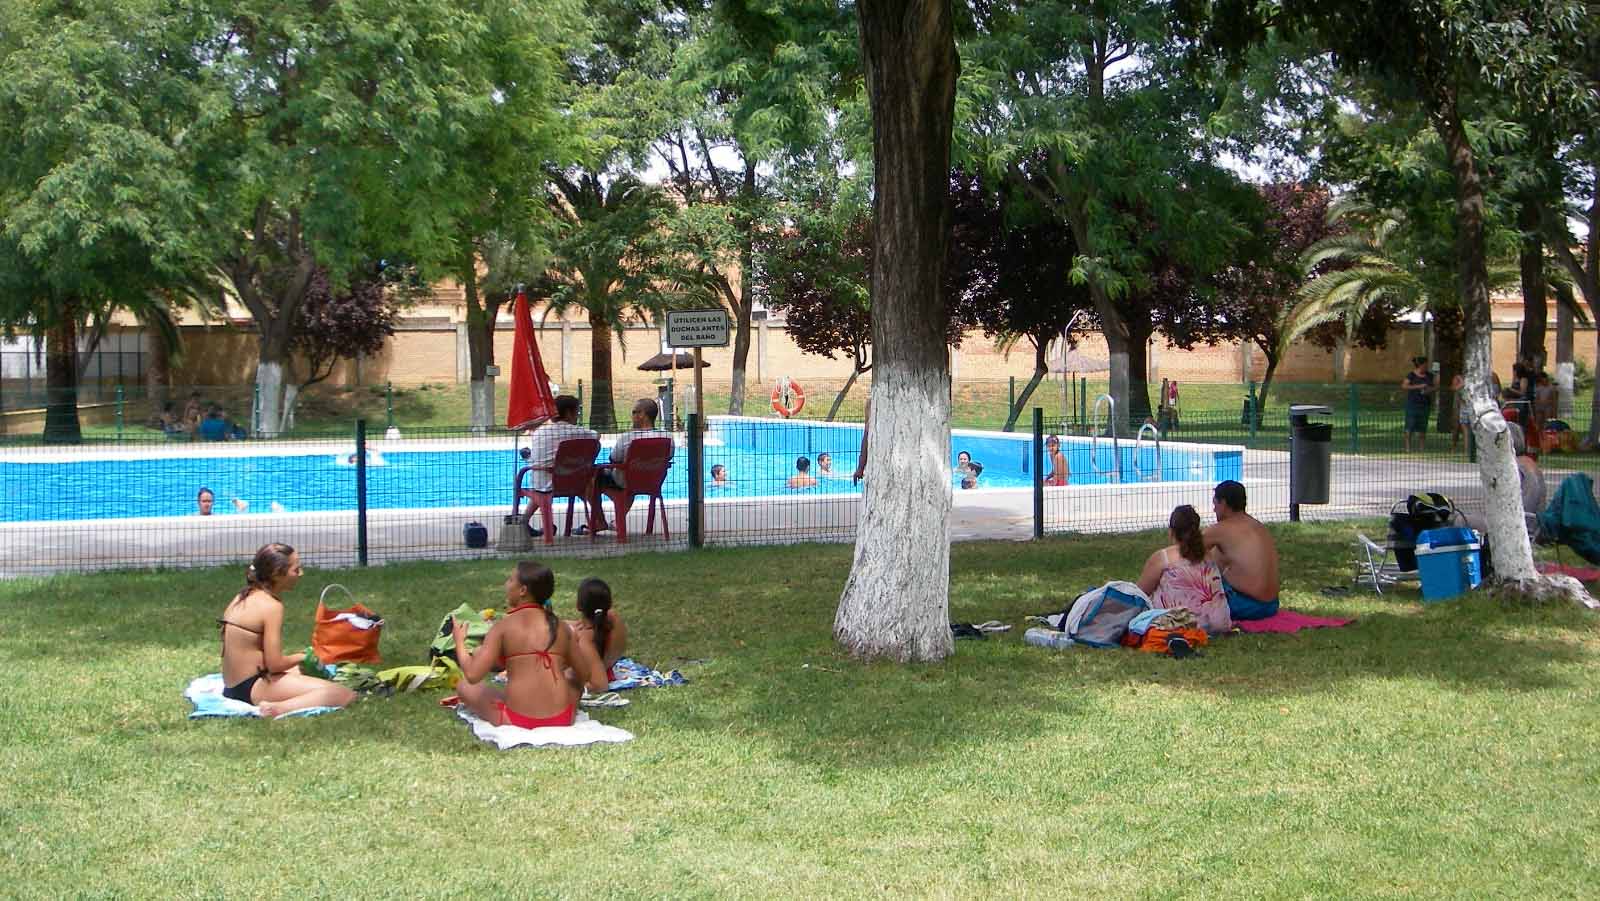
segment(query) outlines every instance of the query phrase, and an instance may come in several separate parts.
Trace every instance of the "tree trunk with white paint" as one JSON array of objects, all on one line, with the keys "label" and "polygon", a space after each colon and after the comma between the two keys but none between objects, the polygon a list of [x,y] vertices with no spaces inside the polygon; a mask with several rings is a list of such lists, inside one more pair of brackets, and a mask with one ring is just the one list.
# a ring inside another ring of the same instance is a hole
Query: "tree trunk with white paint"
[{"label": "tree trunk with white paint", "polygon": [[1496,577],[1508,581],[1538,580],[1522,509],[1519,475],[1508,430],[1492,396],[1492,334],[1484,230],[1485,199],[1474,158],[1453,94],[1446,93],[1434,118],[1450,157],[1456,190],[1457,250],[1458,277],[1465,326],[1463,351],[1465,378],[1473,405],[1480,476],[1484,487],[1488,535]]},{"label": "tree trunk with white paint", "polygon": [[868,423],[869,458],[853,563],[833,625],[836,640],[858,659],[887,658],[902,662],[941,660],[954,650],[948,620],[950,479],[949,474],[949,359],[945,342],[946,311],[942,291],[944,257],[949,224],[947,192],[957,64],[949,0],[863,0],[857,7],[873,119],[875,260],[871,288],[875,355],[871,410]]},{"label": "tree trunk with white paint", "polygon": [[255,382],[258,396],[258,407],[252,422],[254,429],[258,436],[268,438],[276,437],[281,430],[282,404],[284,389],[284,376],[282,363],[263,358],[258,364]]}]

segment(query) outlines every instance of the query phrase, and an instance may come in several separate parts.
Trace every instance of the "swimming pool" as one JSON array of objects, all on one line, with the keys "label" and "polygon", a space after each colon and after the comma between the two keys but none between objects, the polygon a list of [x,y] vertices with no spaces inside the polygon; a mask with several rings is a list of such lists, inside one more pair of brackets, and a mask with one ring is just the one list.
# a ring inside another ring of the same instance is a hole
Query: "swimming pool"
[{"label": "swimming pool", "polygon": [[[217,517],[236,515],[234,499],[246,502],[248,513],[356,510],[356,467],[349,464],[350,446],[304,444],[181,448],[94,450],[0,458],[0,522],[20,522],[194,515],[198,490],[203,486],[215,493]],[[721,463],[729,472],[730,485],[706,491],[708,501],[784,496],[840,496],[858,494],[861,488],[851,482],[861,435],[861,425],[799,422],[741,417],[712,417],[707,425],[706,469]],[[367,467],[367,500],[370,510],[510,506],[512,477],[521,463],[509,438],[432,444],[424,442],[379,442],[383,464]],[[952,433],[952,455],[966,449],[984,466],[979,488],[1024,488],[1032,484],[1030,436],[959,430]],[[1089,439],[1063,438],[1075,485],[1157,479],[1155,448],[1123,442],[1119,456],[1102,440],[1091,458]],[[1164,444],[1158,480],[1203,482],[1242,477],[1242,448]],[[680,445],[663,493],[668,500],[687,497],[687,453]],[[819,485],[800,492],[785,488],[800,456],[808,457]],[[816,458],[823,452],[830,454],[832,474],[821,471]]]}]

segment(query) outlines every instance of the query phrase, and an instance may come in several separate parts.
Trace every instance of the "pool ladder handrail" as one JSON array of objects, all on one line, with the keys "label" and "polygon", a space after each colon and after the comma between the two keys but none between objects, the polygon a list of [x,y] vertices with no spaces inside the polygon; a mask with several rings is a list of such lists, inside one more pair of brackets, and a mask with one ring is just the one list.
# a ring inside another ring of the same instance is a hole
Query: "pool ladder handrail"
[{"label": "pool ladder handrail", "polygon": [[[1102,394],[1096,398],[1090,417],[1090,435],[1091,439],[1089,460],[1092,471],[1101,474],[1112,473],[1112,481],[1120,481],[1120,445],[1116,428],[1116,406],[1114,398],[1108,394]],[[1106,421],[1109,426],[1110,435],[1113,451],[1113,465],[1110,470],[1104,469],[1097,463],[1096,448],[1100,433],[1100,413],[1102,404],[1108,405],[1109,417]]]},{"label": "pool ladder handrail", "polygon": [[[1141,425],[1132,452],[1134,470],[1139,481],[1161,481],[1163,472],[1161,442],[1161,431],[1154,425],[1148,422]],[[1153,443],[1155,450],[1155,471],[1147,475],[1141,467],[1139,451],[1147,432],[1153,435]]]}]

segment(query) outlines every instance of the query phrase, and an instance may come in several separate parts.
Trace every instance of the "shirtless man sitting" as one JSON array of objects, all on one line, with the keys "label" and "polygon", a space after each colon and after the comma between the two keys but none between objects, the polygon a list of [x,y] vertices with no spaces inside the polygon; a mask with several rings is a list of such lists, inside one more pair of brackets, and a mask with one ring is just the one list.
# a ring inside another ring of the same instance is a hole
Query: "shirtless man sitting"
[{"label": "shirtless man sitting", "polygon": [[1246,513],[1246,494],[1244,485],[1228,479],[1214,488],[1213,507],[1218,523],[1204,531],[1203,540],[1210,557],[1220,570],[1232,620],[1264,619],[1277,613],[1280,586],[1278,554],[1272,537],[1260,522]]}]

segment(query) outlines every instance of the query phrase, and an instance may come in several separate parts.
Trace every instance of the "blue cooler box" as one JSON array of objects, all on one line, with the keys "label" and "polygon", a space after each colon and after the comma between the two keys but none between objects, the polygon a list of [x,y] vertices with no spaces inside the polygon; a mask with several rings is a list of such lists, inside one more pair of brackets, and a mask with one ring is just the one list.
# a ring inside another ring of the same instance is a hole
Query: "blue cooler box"
[{"label": "blue cooler box", "polygon": [[1452,598],[1478,586],[1481,582],[1480,546],[1476,533],[1468,528],[1452,527],[1424,531],[1418,537],[1416,553],[1423,600],[1428,603]]}]

